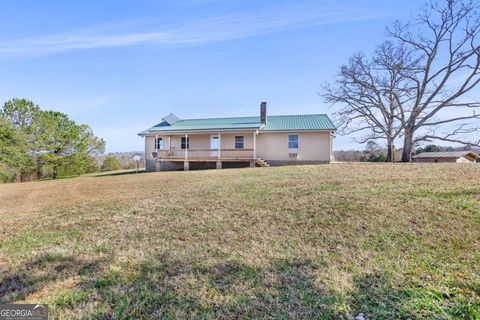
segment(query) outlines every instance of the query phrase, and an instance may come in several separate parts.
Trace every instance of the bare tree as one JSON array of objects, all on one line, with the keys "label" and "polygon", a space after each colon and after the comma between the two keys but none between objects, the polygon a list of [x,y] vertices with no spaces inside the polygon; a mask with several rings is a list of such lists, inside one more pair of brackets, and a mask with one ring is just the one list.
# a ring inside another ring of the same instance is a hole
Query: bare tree
[{"label": "bare tree", "polygon": [[397,22],[392,27],[387,29],[390,39],[379,46],[370,61],[358,54],[351,58],[348,65],[342,67],[334,85],[325,87],[324,96],[326,101],[343,106],[336,114],[341,133],[367,132],[359,141],[385,139],[391,155],[395,139],[403,138],[402,161],[410,162],[414,145],[422,142],[438,140],[461,144],[468,146],[480,146],[480,137],[477,133],[480,129],[480,101],[469,96],[473,89],[480,87],[480,19],[479,6],[476,2],[457,0],[444,0],[443,5],[432,3],[423,7],[419,16],[410,23],[404,24]]},{"label": "bare tree", "polygon": [[364,133],[362,137],[355,139],[361,143],[376,140],[385,140],[387,147],[387,162],[394,162],[394,143],[401,133],[403,128],[399,119],[401,115],[398,107],[399,99],[404,96],[407,90],[398,92],[397,88],[402,86],[402,81],[404,77],[397,68],[390,66],[402,60],[405,53],[400,49],[396,48],[389,42],[384,42],[376,51],[374,58],[368,61],[363,54],[357,54],[352,57],[347,65],[342,66],[334,85],[324,85],[323,96],[327,102],[342,106],[334,115],[341,134]]},{"label": "bare tree", "polygon": [[447,0],[443,6],[433,3],[423,7],[420,14],[413,22],[405,24],[397,23],[387,31],[398,47],[402,47],[408,53],[409,63],[401,65],[398,69],[406,81],[405,85],[409,90],[407,94],[410,98],[398,104],[400,112],[398,119],[403,124],[403,148],[402,161],[411,161],[412,150],[415,144],[426,141],[439,140],[479,147],[480,141],[479,136],[472,133],[479,131],[480,114],[476,111],[480,108],[479,99],[473,99],[467,94],[480,84],[480,18],[478,4],[471,1]]}]

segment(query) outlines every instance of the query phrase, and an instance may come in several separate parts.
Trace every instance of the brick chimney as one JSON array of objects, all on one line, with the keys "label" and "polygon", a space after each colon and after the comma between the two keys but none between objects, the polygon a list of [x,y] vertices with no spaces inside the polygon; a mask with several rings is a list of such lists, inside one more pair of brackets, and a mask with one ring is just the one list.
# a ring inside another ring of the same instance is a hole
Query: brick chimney
[{"label": "brick chimney", "polygon": [[261,102],[260,109],[260,121],[262,124],[266,124],[267,122],[267,102]]}]

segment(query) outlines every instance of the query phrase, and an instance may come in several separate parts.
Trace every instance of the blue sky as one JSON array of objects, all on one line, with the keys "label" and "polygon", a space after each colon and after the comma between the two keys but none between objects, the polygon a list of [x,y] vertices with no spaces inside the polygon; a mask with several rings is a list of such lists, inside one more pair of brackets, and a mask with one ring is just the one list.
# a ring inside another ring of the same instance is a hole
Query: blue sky
[{"label": "blue sky", "polygon": [[[136,133],[162,120],[162,116],[172,112],[181,118],[258,115],[260,101],[268,101],[268,114],[333,113],[318,94],[322,84],[333,79],[341,64],[356,51],[370,52],[383,38],[385,26],[397,19],[406,20],[422,4],[417,0],[360,1],[348,0],[342,1],[224,0],[146,1],[49,1],[5,0],[0,5],[0,102],[19,96],[32,100],[44,109],[52,109],[64,112],[77,122],[90,124],[97,135],[107,140],[107,151],[143,150],[143,141]],[[338,137],[335,144],[336,149],[360,147],[349,137]]]}]

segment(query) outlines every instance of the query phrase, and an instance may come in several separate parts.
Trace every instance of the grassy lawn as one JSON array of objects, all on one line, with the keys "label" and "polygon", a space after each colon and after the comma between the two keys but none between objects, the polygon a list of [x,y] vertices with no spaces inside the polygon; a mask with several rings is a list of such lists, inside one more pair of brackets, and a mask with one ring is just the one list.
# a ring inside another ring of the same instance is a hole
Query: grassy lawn
[{"label": "grassy lawn", "polygon": [[0,185],[0,303],[49,303],[52,319],[174,319],[179,318],[344,319],[362,312],[369,319],[427,318],[452,319],[457,318],[480,319],[480,165],[434,165],[335,164],[313,166],[113,175],[5,185]]}]

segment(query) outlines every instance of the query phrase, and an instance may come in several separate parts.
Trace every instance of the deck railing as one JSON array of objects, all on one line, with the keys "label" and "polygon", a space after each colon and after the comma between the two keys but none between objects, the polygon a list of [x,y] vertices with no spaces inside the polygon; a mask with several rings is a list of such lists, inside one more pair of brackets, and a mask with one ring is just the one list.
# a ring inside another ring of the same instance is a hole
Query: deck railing
[{"label": "deck railing", "polygon": [[171,149],[169,150],[157,150],[157,159],[174,160],[186,159],[191,160],[203,160],[228,159],[232,160],[239,159],[254,159],[254,149],[187,149],[189,150],[181,149]]}]

